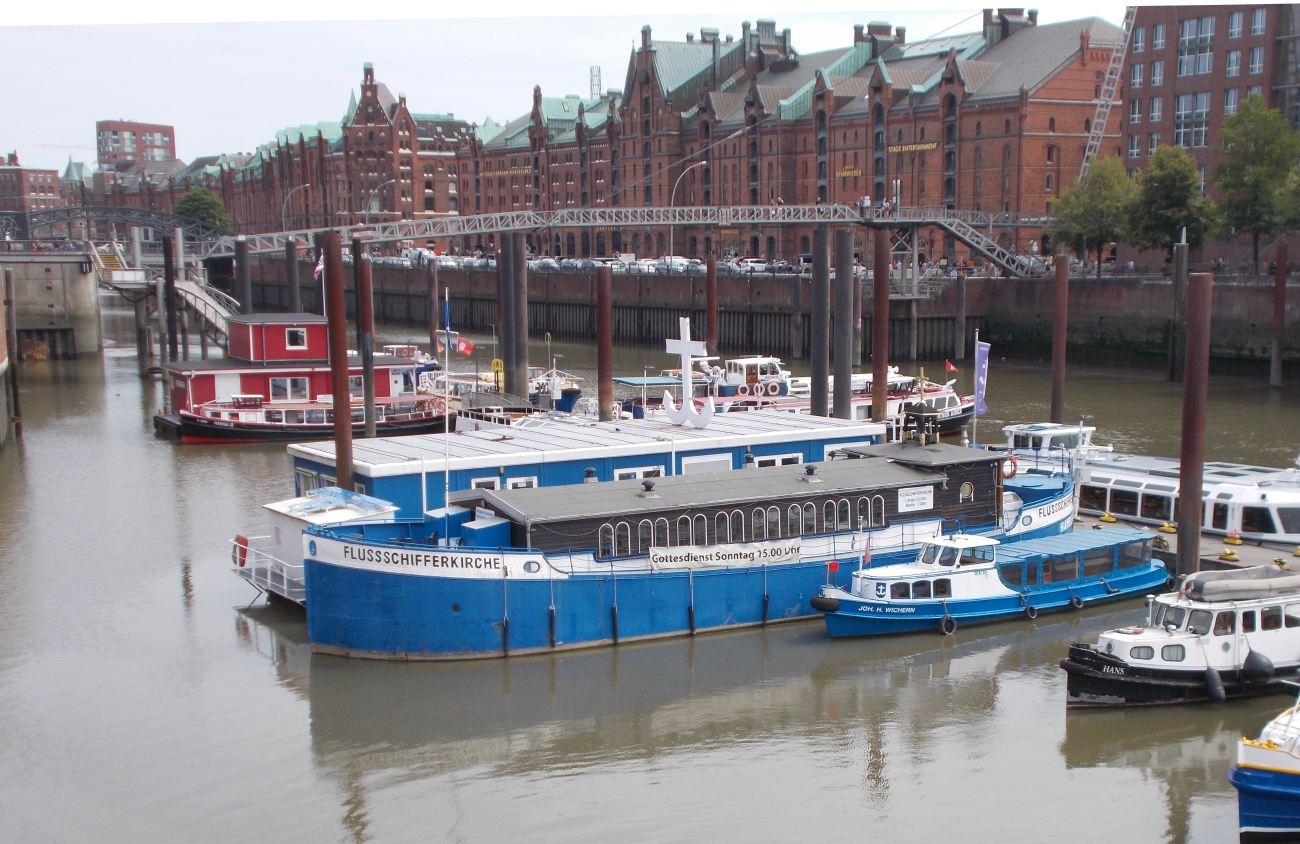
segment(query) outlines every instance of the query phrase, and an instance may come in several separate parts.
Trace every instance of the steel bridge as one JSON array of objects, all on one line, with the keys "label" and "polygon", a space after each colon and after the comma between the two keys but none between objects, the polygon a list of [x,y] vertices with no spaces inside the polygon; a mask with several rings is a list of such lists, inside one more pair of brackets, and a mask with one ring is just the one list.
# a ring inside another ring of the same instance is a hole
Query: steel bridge
[{"label": "steel bridge", "polygon": [[79,221],[116,223],[167,232],[179,227],[183,229],[186,238],[192,241],[216,242],[222,236],[219,228],[209,223],[157,210],[124,207],[100,206],[69,206],[60,208],[26,213],[26,230],[31,238],[36,231]]},{"label": "steel bridge", "polygon": [[[799,225],[858,226],[903,230],[913,233],[919,228],[940,227],[1012,275],[1024,273],[1016,255],[996,242],[992,230],[1010,228],[1042,228],[1054,218],[1044,214],[994,213],[923,206],[886,209],[845,205],[772,205],[766,206],[569,209],[550,211],[529,211],[392,221],[343,228],[344,238],[360,237],[369,242],[413,241],[560,228],[628,228],[674,226],[705,226],[722,227]],[[282,253],[288,241],[306,249],[314,245],[314,236],[327,230],[321,229],[245,235],[250,253]],[[233,256],[236,238],[228,236],[214,241],[204,257]]]}]

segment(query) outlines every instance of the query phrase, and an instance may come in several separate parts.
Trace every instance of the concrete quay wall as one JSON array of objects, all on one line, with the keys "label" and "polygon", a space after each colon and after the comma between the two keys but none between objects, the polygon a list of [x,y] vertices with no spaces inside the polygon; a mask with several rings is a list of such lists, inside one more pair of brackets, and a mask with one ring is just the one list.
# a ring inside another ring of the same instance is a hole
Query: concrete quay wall
[{"label": "concrete quay wall", "polygon": [[12,271],[14,280],[14,318],[16,323],[19,359],[62,358],[100,351],[102,347],[98,279],[91,256],[77,252],[17,253],[0,252],[0,273],[7,269]]}]

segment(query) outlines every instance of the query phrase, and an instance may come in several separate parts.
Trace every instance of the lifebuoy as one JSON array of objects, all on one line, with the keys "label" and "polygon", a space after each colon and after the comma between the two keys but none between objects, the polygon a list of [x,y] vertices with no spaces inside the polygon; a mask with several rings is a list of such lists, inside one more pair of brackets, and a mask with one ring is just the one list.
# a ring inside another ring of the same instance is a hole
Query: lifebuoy
[{"label": "lifebuoy", "polygon": [[767,384],[767,393],[771,396],[778,396],[780,393],[781,387],[780,382],[772,381]]},{"label": "lifebuoy", "polygon": [[1014,455],[1008,453],[1002,465],[1002,472],[1004,479],[1010,479],[1016,476],[1018,468],[1018,463]]},{"label": "lifebuoy", "polygon": [[736,392],[738,396],[747,397],[750,395],[750,385],[747,383],[741,383],[737,388]]},{"label": "lifebuoy", "polygon": [[237,535],[234,539],[234,543],[232,549],[232,562],[236,565],[241,568],[245,566],[248,547],[248,539],[243,535]]},{"label": "lifebuoy", "polygon": [[446,403],[444,397],[435,397],[433,401],[433,406],[435,415],[441,415],[446,413]]},{"label": "lifebuoy", "polygon": [[1032,620],[1037,617],[1037,611],[1035,607],[1031,605],[1025,606],[1025,610],[1026,617]]},{"label": "lifebuoy", "polygon": [[1080,596],[1076,595],[1072,595],[1070,599],[1070,603],[1072,607],[1077,610],[1082,608],[1084,604],[1084,600]]},{"label": "lifebuoy", "polygon": [[941,632],[945,635],[952,635],[957,630],[957,623],[953,617],[947,614],[942,620],[940,626]]}]

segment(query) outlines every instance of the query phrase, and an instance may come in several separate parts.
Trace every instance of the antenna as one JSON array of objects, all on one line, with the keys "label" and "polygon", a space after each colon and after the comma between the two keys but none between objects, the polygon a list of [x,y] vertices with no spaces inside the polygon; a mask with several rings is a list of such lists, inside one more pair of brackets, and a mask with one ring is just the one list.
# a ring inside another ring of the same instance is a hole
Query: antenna
[{"label": "antenna", "polygon": [[594,99],[599,97],[602,91],[601,70],[601,66],[590,66],[590,97]]}]

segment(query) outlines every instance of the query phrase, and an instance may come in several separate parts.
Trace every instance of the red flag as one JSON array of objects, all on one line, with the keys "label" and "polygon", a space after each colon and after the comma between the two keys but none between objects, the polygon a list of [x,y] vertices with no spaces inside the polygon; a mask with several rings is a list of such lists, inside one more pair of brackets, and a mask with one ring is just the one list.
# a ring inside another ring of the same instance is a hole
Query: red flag
[{"label": "red flag", "polygon": [[945,359],[945,368],[946,372],[954,373],[959,372],[959,369],[949,361]]},{"label": "red flag", "polygon": [[463,355],[468,355],[472,354],[475,348],[475,344],[464,337],[458,337],[456,343],[456,348],[457,352]]},{"label": "red flag", "polygon": [[837,572],[839,567],[838,561],[831,561],[828,565],[828,571],[833,572]]}]

